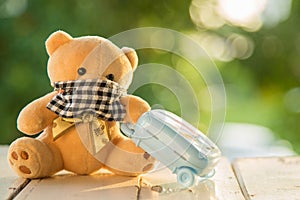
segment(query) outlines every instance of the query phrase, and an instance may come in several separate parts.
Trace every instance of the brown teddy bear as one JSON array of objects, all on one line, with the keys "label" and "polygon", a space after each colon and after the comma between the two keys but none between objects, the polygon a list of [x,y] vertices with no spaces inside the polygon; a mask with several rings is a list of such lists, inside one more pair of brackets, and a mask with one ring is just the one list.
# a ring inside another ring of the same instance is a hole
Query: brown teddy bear
[{"label": "brown teddy bear", "polygon": [[125,47],[120,49],[108,40],[97,36],[88,36],[73,38],[67,33],[60,30],[50,35],[46,42],[46,49],[49,56],[48,65],[48,75],[55,90],[30,103],[21,111],[17,120],[18,129],[29,136],[41,133],[37,138],[22,137],[13,142],[10,146],[8,156],[9,164],[19,176],[26,178],[40,178],[50,176],[63,169],[79,174],[90,174],[101,168],[107,168],[115,174],[133,176],[152,170],[155,159],[121,134],[119,127],[119,121],[135,123],[142,114],[150,110],[149,106],[145,101],[138,97],[126,94],[126,90],[131,81],[133,71],[137,66],[138,60],[135,50]]}]

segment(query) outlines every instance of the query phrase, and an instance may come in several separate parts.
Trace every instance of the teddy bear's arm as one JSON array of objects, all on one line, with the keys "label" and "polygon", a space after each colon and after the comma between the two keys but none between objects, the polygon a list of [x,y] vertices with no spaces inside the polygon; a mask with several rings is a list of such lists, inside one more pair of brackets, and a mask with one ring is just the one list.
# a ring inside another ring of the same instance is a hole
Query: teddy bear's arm
[{"label": "teddy bear's arm", "polygon": [[151,109],[148,103],[139,97],[131,95],[129,95],[121,97],[120,101],[122,105],[124,105],[126,109],[126,115],[124,119],[124,122],[136,123],[140,116]]},{"label": "teddy bear's arm", "polygon": [[57,93],[56,91],[49,93],[44,96],[37,99],[29,104],[25,107],[23,108],[18,117],[17,122],[17,126],[19,130],[26,134],[30,135],[34,135],[40,132],[52,123],[55,118],[57,118],[57,115],[48,109],[47,110],[46,106]]}]

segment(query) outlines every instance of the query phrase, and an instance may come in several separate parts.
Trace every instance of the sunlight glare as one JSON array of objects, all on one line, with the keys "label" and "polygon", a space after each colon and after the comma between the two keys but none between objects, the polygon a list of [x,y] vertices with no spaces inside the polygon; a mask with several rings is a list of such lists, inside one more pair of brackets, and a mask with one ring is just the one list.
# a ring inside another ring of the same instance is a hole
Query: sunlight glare
[{"label": "sunlight glare", "polygon": [[263,11],[266,5],[266,0],[242,0],[244,1],[238,0],[218,0],[220,8],[224,17],[225,17],[231,21],[237,23],[246,23],[259,16]]},{"label": "sunlight glare", "polygon": [[277,25],[279,23],[287,19],[288,19],[289,16],[291,11],[292,4],[292,0],[268,0],[267,6],[262,16],[262,18],[264,22],[265,25],[269,27],[273,27]]},{"label": "sunlight glare", "polygon": [[199,27],[203,27],[211,29],[217,29],[223,26],[225,22],[221,16],[220,16],[215,8],[215,1],[207,1],[197,0],[193,0],[191,3],[189,10],[192,21]]},{"label": "sunlight glare", "polygon": [[244,27],[250,31],[255,31],[259,29],[262,25],[261,15],[266,7],[267,3],[267,0],[242,0],[244,1],[236,0],[218,0],[218,8],[219,12],[224,18],[225,19],[231,23],[238,26]]}]

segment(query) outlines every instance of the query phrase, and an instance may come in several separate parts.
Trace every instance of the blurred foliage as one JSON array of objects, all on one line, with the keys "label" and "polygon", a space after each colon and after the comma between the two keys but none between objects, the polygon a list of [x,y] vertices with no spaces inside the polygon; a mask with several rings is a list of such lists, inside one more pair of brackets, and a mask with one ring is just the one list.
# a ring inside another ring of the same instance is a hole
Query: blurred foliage
[{"label": "blurred foliage", "polygon": [[[44,44],[46,38],[53,32],[60,29],[64,30],[74,36],[89,35],[99,35],[105,37],[109,37],[120,32],[133,28],[144,26],[167,26],[175,30],[182,29],[192,28],[193,24],[189,19],[188,7],[190,6],[188,2],[183,3],[179,0],[168,0],[155,3],[149,0],[142,1],[136,0],[109,0],[111,1],[97,0],[78,1],[71,0],[61,1],[55,0],[46,2],[35,0],[24,0],[20,1],[10,0],[0,0],[0,55],[1,59],[0,76],[0,90],[2,94],[0,106],[0,128],[0,144],[6,144],[23,135],[16,128],[16,120],[19,112],[26,104],[52,90],[50,86],[46,71],[47,61],[47,56]],[[25,11],[16,17],[13,12],[9,12],[7,17],[2,9],[8,1],[12,2],[12,6],[18,7],[19,3],[24,2]]]},{"label": "blurred foliage", "polygon": [[[220,64],[223,77],[227,86],[227,96],[228,100],[227,115],[227,121],[242,122],[247,122],[262,125],[270,128],[279,137],[286,139],[292,143],[295,151],[300,152],[300,123],[300,114],[287,109],[288,106],[285,100],[287,92],[291,89],[299,87],[300,75],[300,33],[298,25],[300,21],[300,1],[294,1],[289,19],[272,28],[263,28],[256,32],[246,34],[254,40],[255,48],[253,55],[249,58],[245,60],[237,60],[227,63]],[[294,98],[293,104],[299,105],[300,99]]]},{"label": "blurred foliage", "polygon": [[[108,1],[102,0],[90,0],[82,1],[78,0],[52,1],[22,0],[23,8],[19,6],[16,13],[3,14],[3,7],[8,1],[17,4],[17,0],[0,0],[0,47],[1,64],[0,69],[0,89],[2,96],[0,100],[0,144],[7,144],[22,135],[16,128],[16,120],[18,113],[27,103],[52,90],[50,86],[46,71],[47,61],[47,56],[44,45],[45,39],[55,30],[62,29],[74,36],[89,35],[97,35],[108,37],[131,28],[150,26],[163,27],[186,33],[206,30],[198,30],[190,18],[189,9],[191,1],[173,0],[163,0],[159,1],[145,0],[112,0]],[[253,54],[249,58],[242,60],[237,59],[227,62],[216,61],[224,80],[227,92],[228,103],[226,121],[235,122],[245,122],[258,124],[268,127],[280,137],[289,140],[293,145],[296,151],[300,153],[300,114],[287,109],[284,101],[286,93],[293,88],[299,87],[300,73],[300,26],[300,1],[294,1],[289,19],[273,27],[263,27],[255,32],[248,32],[234,26],[226,25],[219,29],[212,31],[216,34],[223,35],[230,33],[241,33],[252,39],[254,46]],[[147,51],[140,51],[139,54],[141,63],[163,63],[172,67],[172,56],[164,53],[153,53],[149,57]],[[171,106],[167,102],[154,98],[155,92],[147,92],[151,90],[155,91],[163,89],[159,86],[147,86],[136,92],[154,105],[156,100],[172,111],[179,112]],[[176,102],[176,98],[172,97],[170,101]],[[164,96],[170,96],[167,90]],[[192,71],[186,73],[192,75]],[[206,118],[211,117],[207,113]]]}]

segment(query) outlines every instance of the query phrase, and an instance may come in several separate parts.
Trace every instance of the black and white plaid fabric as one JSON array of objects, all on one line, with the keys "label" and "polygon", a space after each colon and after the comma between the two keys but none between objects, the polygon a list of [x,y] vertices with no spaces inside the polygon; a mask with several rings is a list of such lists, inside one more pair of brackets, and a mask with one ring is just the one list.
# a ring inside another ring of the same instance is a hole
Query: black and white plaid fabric
[{"label": "black and white plaid fabric", "polygon": [[120,102],[120,97],[126,94],[126,90],[120,87],[118,83],[108,80],[92,79],[87,80],[81,80],[61,82],[54,82],[54,89],[60,92],[48,103],[47,108],[64,118],[81,118],[85,113],[96,115],[94,116],[105,120],[112,121],[123,121],[126,113],[124,106]]}]

